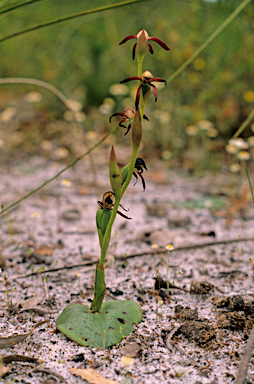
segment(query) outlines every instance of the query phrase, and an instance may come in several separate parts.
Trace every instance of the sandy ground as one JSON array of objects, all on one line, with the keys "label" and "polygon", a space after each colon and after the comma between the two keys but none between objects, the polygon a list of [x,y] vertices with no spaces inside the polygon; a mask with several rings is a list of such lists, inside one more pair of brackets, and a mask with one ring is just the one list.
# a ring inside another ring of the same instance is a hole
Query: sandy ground
[{"label": "sandy ground", "polygon": [[[106,273],[107,295],[105,300],[120,299],[130,299],[140,303],[144,318],[135,331],[119,344],[106,350],[79,346],[60,333],[55,333],[55,320],[67,304],[78,301],[88,305],[93,297],[93,281],[96,261],[99,255],[99,245],[96,231],[95,218],[99,196],[110,189],[107,175],[106,160],[102,155],[97,176],[100,192],[96,197],[88,164],[85,160],[1,217],[0,244],[2,271],[0,278],[1,285],[0,332],[1,354],[9,370],[0,381],[4,383],[12,382],[27,383],[84,383],[84,379],[73,375],[69,368],[93,369],[103,377],[120,383],[167,383],[212,384],[233,383],[239,366],[241,355],[254,321],[253,299],[253,263],[249,260],[254,258],[254,208],[250,198],[248,188],[243,187],[240,198],[235,200],[235,181],[227,174],[197,178],[181,176],[163,168],[157,160],[147,165],[149,170],[145,176],[147,185],[146,192],[142,191],[141,181],[129,188],[122,202],[132,220],[128,221],[119,216],[116,221],[108,254]],[[62,168],[60,164],[39,157],[1,168],[0,201],[5,207],[52,176]],[[28,333],[35,324],[44,320],[48,321],[35,328],[32,334],[16,341],[11,347],[6,347],[6,337]],[[254,383],[254,367],[252,359],[245,383]],[[163,282],[155,286],[157,276],[170,282],[170,289],[163,288]],[[7,360],[6,356],[16,354],[26,356],[23,362],[15,361],[15,355]],[[8,280],[7,287],[11,314],[8,314],[8,303],[4,275]],[[165,247],[170,243],[175,248],[169,255]],[[47,284],[41,280],[43,275],[47,276]]]}]

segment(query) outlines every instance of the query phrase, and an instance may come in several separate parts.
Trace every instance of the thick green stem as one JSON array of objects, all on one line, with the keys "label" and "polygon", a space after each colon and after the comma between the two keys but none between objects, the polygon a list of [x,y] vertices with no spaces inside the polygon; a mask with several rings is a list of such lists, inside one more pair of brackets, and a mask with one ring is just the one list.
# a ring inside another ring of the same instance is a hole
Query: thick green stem
[{"label": "thick green stem", "polygon": [[107,227],[106,231],[104,235],[101,250],[101,256],[100,258],[99,265],[104,265],[107,251],[108,248],[111,235],[111,230],[116,216],[120,201],[121,198],[118,198],[116,197],[113,210],[109,221]]}]

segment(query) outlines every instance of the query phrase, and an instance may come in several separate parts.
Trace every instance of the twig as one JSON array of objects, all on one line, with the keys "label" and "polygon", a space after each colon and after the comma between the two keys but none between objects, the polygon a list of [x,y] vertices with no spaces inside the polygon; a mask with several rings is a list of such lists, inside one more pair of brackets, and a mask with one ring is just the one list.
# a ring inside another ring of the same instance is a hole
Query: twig
[{"label": "twig", "polygon": [[30,373],[35,372],[40,372],[55,376],[56,377],[61,381],[66,382],[65,378],[59,374],[51,370],[43,368],[44,367],[37,367],[33,368],[30,372]]},{"label": "twig", "polygon": [[[217,245],[234,243],[235,242],[239,242],[254,241],[254,237],[250,237],[252,238],[239,238],[223,240],[211,242],[196,244],[192,244],[184,246],[176,247],[170,252],[172,252],[190,249],[202,248],[204,247]],[[154,254],[154,250],[150,250],[152,251],[147,251],[139,253],[135,253],[130,255],[122,256],[115,256],[116,261],[117,260],[122,260],[120,261],[130,258],[132,258],[147,255],[152,255]],[[158,255],[160,253],[166,253],[169,251],[165,248],[158,248],[157,251]]]},{"label": "twig", "polygon": [[253,327],[248,340],[245,347],[244,354],[243,354],[239,369],[235,383],[236,384],[243,384],[245,380],[247,374],[248,368],[249,363],[252,356],[254,345],[254,327]]},{"label": "twig", "polygon": [[[176,332],[180,329],[182,325],[180,324],[181,325],[177,325],[168,335],[166,339],[166,346],[172,353],[172,346],[174,346],[180,353],[182,355],[186,356],[191,364],[197,368],[201,370],[206,368],[208,367],[200,367],[200,365],[193,359],[176,343],[172,340],[172,338]],[[210,366],[210,363],[208,363],[209,365],[207,366]]]},{"label": "twig", "polygon": [[[75,264],[63,267],[56,268],[48,270],[45,270],[45,273],[50,273],[59,271],[63,270],[76,268],[86,266],[91,266],[97,263],[95,262],[97,261],[93,261],[84,263],[76,264]],[[32,272],[34,273],[22,274],[24,275],[14,276],[7,279],[9,280],[14,280],[22,278],[30,277],[31,276],[37,276],[37,272]]]},{"label": "twig", "polygon": [[[185,250],[188,249],[202,248],[203,247],[210,246],[214,245],[227,244],[235,242],[239,242],[254,241],[254,238],[237,238],[235,239],[225,240],[214,242],[205,243],[199,244],[188,245],[186,246],[173,248],[175,249],[170,252]],[[68,266],[51,269],[50,269],[44,272],[47,273],[51,273],[63,270],[77,268],[85,266],[91,266],[97,263],[95,262],[97,261],[92,261],[90,262],[70,265]],[[118,260],[123,260],[136,257],[154,254],[154,253],[153,249],[152,251],[148,251],[124,256],[116,256],[115,259]],[[35,273],[30,273],[17,276],[10,277],[8,280],[14,280],[22,278],[24,278],[37,275],[37,272],[33,272]],[[168,252],[168,250],[164,248],[159,248],[157,253],[164,253]],[[185,291],[185,289],[184,288],[176,287],[171,287],[173,288],[180,289]],[[2,281],[0,278],[0,282]]]},{"label": "twig", "polygon": [[117,298],[112,295],[107,289],[105,295],[106,293],[106,297],[107,296],[114,300],[117,300]]},{"label": "twig", "polygon": [[171,351],[172,351],[172,347],[170,343],[171,343],[172,340],[171,340],[175,333],[180,329],[182,325],[180,323],[180,325],[178,324],[168,335],[166,339],[166,347]]}]

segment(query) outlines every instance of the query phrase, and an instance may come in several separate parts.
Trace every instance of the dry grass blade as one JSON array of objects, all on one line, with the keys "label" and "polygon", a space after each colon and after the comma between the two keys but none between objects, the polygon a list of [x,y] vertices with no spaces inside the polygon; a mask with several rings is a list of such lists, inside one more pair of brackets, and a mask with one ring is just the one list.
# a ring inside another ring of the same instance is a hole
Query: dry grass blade
[{"label": "dry grass blade", "polygon": [[2,360],[4,364],[8,364],[14,361],[25,362],[26,362],[38,365],[40,364],[40,361],[36,358],[29,356],[22,355],[16,354],[12,354],[10,355],[4,356],[3,355]]},{"label": "dry grass blade", "polygon": [[7,337],[1,337],[0,340],[0,348],[10,348],[14,347],[17,343],[19,343],[23,341],[29,336],[30,336],[35,329],[39,326],[49,321],[50,320],[45,320],[35,324],[33,328],[28,332],[23,334],[14,335]]}]

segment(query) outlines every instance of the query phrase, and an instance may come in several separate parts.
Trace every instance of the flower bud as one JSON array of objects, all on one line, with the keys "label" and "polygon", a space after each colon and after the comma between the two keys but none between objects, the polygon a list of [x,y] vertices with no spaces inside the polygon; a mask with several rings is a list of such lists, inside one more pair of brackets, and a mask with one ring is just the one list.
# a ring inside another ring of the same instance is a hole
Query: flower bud
[{"label": "flower bud", "polygon": [[121,172],[118,166],[115,154],[114,148],[113,145],[111,150],[110,157],[109,173],[112,190],[117,198],[120,197],[122,189],[123,177]]},{"label": "flower bud", "polygon": [[136,48],[137,58],[138,62],[143,62],[143,61],[146,51],[148,45],[147,42],[149,36],[148,36],[147,32],[144,29],[138,33],[137,38],[137,43]]},{"label": "flower bud", "polygon": [[140,112],[139,107],[135,113],[134,120],[132,126],[132,135],[133,147],[138,149],[142,138],[142,128]]},{"label": "flower bud", "polygon": [[121,173],[122,171],[123,180],[123,184],[124,184],[126,180],[128,175],[129,169],[130,164],[128,164],[122,168]]},{"label": "flower bud", "polygon": [[112,212],[113,211],[109,209],[105,209],[102,207],[100,207],[97,212],[96,216],[96,220],[97,228],[99,234],[99,238],[100,238],[100,234],[99,231],[101,231],[102,235],[103,236],[104,236],[107,228],[108,223],[110,219]]}]

